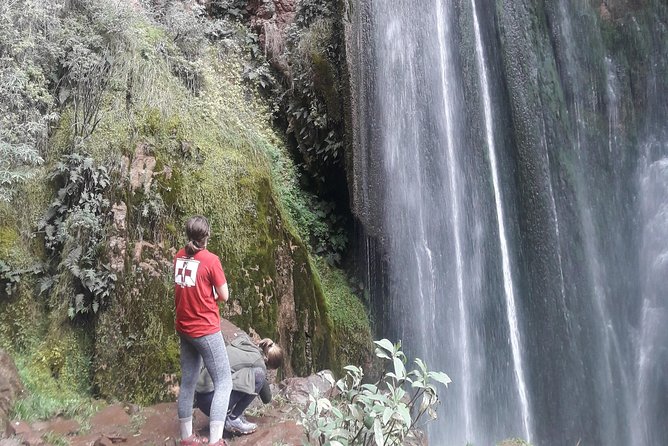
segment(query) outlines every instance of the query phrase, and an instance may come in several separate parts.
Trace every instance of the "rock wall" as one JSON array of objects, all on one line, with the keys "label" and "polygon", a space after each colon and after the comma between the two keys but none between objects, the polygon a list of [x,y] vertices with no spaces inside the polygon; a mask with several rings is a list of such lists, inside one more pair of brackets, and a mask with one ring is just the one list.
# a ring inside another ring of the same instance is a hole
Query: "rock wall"
[{"label": "rock wall", "polygon": [[23,388],[18,372],[13,360],[5,351],[0,349],[0,438],[4,436],[6,426],[9,420],[8,414],[17,398],[22,394]]}]

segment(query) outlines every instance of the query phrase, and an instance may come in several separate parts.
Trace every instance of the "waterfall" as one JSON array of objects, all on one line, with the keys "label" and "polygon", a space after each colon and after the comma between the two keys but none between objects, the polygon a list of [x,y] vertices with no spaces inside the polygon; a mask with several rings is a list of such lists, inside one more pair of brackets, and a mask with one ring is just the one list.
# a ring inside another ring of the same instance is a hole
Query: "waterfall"
[{"label": "waterfall", "polygon": [[668,7],[656,0],[637,5],[615,2],[504,0],[484,3],[477,0],[356,0],[347,41],[353,97],[352,207],[359,221],[361,257],[369,259],[359,271],[365,276],[378,335],[401,341],[408,357],[421,357],[431,369],[446,371],[454,382],[440,391],[439,418],[428,426],[430,445],[494,445],[506,438],[521,437],[537,446],[565,445],[662,446],[668,443],[668,378],[668,244],[668,132],[664,126],[668,110]]},{"label": "waterfall", "polygon": [[460,203],[459,194],[461,187],[458,176],[455,149],[452,101],[450,96],[452,88],[449,84],[455,75],[452,69],[452,58],[449,45],[451,38],[446,26],[443,0],[439,1],[436,11],[436,20],[439,49],[439,68],[441,84],[446,136],[447,166],[448,171],[450,204],[454,235],[456,288],[457,307],[459,312],[459,339],[461,347],[463,410],[466,438],[472,438],[472,415],[470,406],[471,392],[471,379],[469,342],[468,338],[469,324],[464,292],[464,271],[462,255]]},{"label": "waterfall", "polygon": [[645,224],[642,237],[644,272],[642,280],[643,296],[638,344],[637,371],[638,376],[636,394],[638,403],[634,421],[634,436],[637,444],[658,445],[664,443],[668,433],[665,415],[667,408],[665,393],[668,388],[668,379],[666,375],[668,364],[668,352],[666,341],[668,334],[668,307],[665,296],[668,295],[668,285],[665,280],[668,275],[668,141],[652,141],[647,147],[658,146],[665,155],[654,160],[649,153],[645,153],[645,164],[641,172],[642,213]]},{"label": "waterfall", "polygon": [[[510,331],[513,361],[519,396],[521,404],[524,435],[527,441],[531,442],[531,433],[530,410],[528,401],[524,369],[521,352],[521,343],[515,297],[506,232],[502,197],[497,164],[492,112],[485,58],[475,0],[471,0],[476,46],[476,59],[480,81],[481,94],[483,95],[485,132],[488,153],[493,181],[494,199],[498,225],[499,239],[502,257],[503,279],[508,321]],[[467,431],[467,437],[471,434]]]}]

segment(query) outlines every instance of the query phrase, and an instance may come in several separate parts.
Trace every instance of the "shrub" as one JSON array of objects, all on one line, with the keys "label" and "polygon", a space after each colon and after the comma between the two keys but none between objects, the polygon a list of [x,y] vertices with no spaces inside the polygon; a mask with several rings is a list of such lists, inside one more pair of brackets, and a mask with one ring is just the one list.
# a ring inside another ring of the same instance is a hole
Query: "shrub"
[{"label": "shrub", "polygon": [[0,2],[0,55],[0,200],[9,201],[13,194],[13,186],[32,175],[32,167],[42,163],[40,148],[46,140],[48,124],[56,115],[52,113],[53,98],[48,89],[49,68],[58,54],[58,47],[52,43],[53,34],[57,32],[57,22],[51,19],[52,15],[56,14],[59,8],[58,2],[54,1],[45,2],[33,0],[22,2]]},{"label": "shrub", "polygon": [[418,358],[414,361],[418,368],[407,372],[405,366],[406,358],[399,344],[394,345],[386,339],[375,341],[377,356],[391,365],[391,371],[386,370],[378,381],[372,384],[363,384],[364,375],[361,368],[350,365],[345,367],[346,375],[336,383],[335,389],[339,392],[338,396],[332,398],[309,395],[310,402],[305,412],[301,413],[302,418],[301,422],[305,428],[308,444],[337,446],[350,445],[400,445],[412,438],[417,438],[418,430],[422,427],[419,423],[426,413],[432,420],[436,418],[435,407],[439,402],[435,381],[447,386],[451,381],[445,373],[428,370],[425,363]]},{"label": "shrub", "polygon": [[59,277],[45,277],[40,290],[44,292],[52,286],[55,280],[67,281],[72,280],[75,293],[68,295],[68,314],[70,318],[83,313],[95,313],[108,302],[116,277],[101,260],[99,251],[106,234],[106,226],[109,220],[109,203],[104,195],[109,185],[109,176],[106,168],[102,166],[95,166],[92,158],[82,155],[75,154],[66,156],[56,166],[50,177],[59,187],[57,195],[39,226],[44,232],[45,246]]}]

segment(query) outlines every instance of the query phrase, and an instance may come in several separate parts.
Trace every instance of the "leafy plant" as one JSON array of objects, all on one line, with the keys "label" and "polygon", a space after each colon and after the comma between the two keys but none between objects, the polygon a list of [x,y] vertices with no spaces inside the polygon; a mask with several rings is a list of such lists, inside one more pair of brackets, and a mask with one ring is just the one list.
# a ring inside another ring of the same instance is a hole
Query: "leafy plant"
[{"label": "leafy plant", "polygon": [[[108,266],[101,261],[98,250],[106,234],[106,224],[109,219],[109,203],[104,194],[109,185],[109,176],[105,166],[95,166],[93,159],[81,154],[66,155],[56,166],[49,178],[60,186],[57,195],[39,226],[44,232],[45,245],[58,274],[68,273],[75,282],[75,294],[69,298],[68,314],[71,319],[80,314],[97,311],[107,302],[116,280],[116,275],[111,272]],[[41,291],[45,291],[53,285],[55,278],[47,276],[42,282]]]},{"label": "leafy plant", "polygon": [[213,16],[240,21],[246,16],[246,7],[247,1],[243,0],[214,0],[210,2],[209,9],[209,13]]},{"label": "leafy plant", "polygon": [[421,359],[415,359],[416,368],[410,371],[405,368],[406,358],[399,344],[393,345],[387,338],[376,342],[376,355],[392,368],[385,371],[376,383],[363,383],[363,369],[350,365],[345,367],[346,376],[335,383],[335,389],[340,393],[335,398],[310,394],[307,410],[301,412],[302,419],[309,445],[345,446],[350,445],[400,445],[412,438],[416,438],[417,432],[422,426],[420,422],[425,414],[431,419],[436,418],[435,406],[440,402],[435,384],[440,383],[446,386],[452,381],[445,373],[428,370],[426,365]]},{"label": "leafy plant", "polygon": [[34,167],[43,162],[40,150],[45,143],[48,126],[57,116],[53,111],[53,98],[48,87],[48,81],[50,70],[59,54],[58,47],[53,43],[54,37],[58,30],[58,23],[50,18],[59,11],[58,1],[47,1],[27,0],[23,2],[0,2],[0,85],[0,200],[9,201],[13,194],[13,186],[34,174]]},{"label": "leafy plant", "polygon": [[[342,97],[339,93],[341,76],[337,69],[341,64],[341,53],[334,20],[330,18],[325,7],[322,11],[316,8],[323,16],[298,21],[287,30],[288,38],[286,48],[290,62],[291,90],[283,97],[285,114],[289,124],[288,133],[294,136],[298,148],[304,159],[305,166],[315,179],[322,181],[326,180],[327,168],[336,165],[341,161],[343,152],[342,123]],[[304,8],[313,2],[303,2],[300,7]]]},{"label": "leafy plant", "polygon": [[29,274],[34,275],[42,272],[43,267],[40,263],[33,265],[29,268],[17,269],[12,268],[11,266],[2,260],[0,260],[0,296],[5,295],[9,296],[14,294],[16,288],[20,282],[23,275]]}]

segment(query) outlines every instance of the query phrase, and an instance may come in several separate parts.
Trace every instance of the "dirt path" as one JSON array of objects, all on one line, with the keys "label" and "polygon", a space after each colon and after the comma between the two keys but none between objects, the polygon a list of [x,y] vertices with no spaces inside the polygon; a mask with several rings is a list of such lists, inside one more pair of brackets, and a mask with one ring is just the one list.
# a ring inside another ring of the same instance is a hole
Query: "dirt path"
[{"label": "dirt path", "polygon": [[[31,424],[19,421],[9,424],[8,432],[12,437],[8,439],[0,439],[0,446],[41,446],[46,445],[63,446],[67,443],[71,446],[177,446],[179,435],[176,402],[158,404],[144,408],[131,405],[122,405],[118,404],[105,406],[83,426],[73,420],[58,418],[48,421],[35,422]],[[253,412],[249,409],[246,414],[247,419],[258,424],[258,429],[255,433],[245,436],[225,437],[231,446],[282,446],[303,444],[303,428],[296,423],[287,406],[282,405],[275,399],[269,404],[261,407],[259,411]],[[198,410],[194,412],[194,429],[201,435],[208,437],[208,417]],[[224,318],[221,322],[221,330],[228,341],[242,330]],[[301,386],[295,383],[297,393],[307,394],[312,385],[305,377]],[[252,416],[253,413],[261,413],[261,416]]]},{"label": "dirt path", "polygon": [[[178,442],[178,428],[176,403],[163,403],[141,409],[135,406],[111,405],[104,408],[91,418],[89,426],[81,426],[76,421],[59,418],[46,422],[38,422],[31,424],[23,422],[14,422],[11,429],[16,435],[12,438],[0,441],[0,446],[17,446],[21,445],[34,446],[69,443],[70,446],[141,446],[175,446]],[[269,446],[288,445],[302,445],[303,428],[292,421],[277,407],[269,407],[261,417],[247,416],[248,420],[258,424],[258,429],[255,433],[245,436],[225,437],[230,445],[240,446],[245,445]],[[194,428],[200,435],[208,436],[208,418],[197,409],[194,415]]]}]

